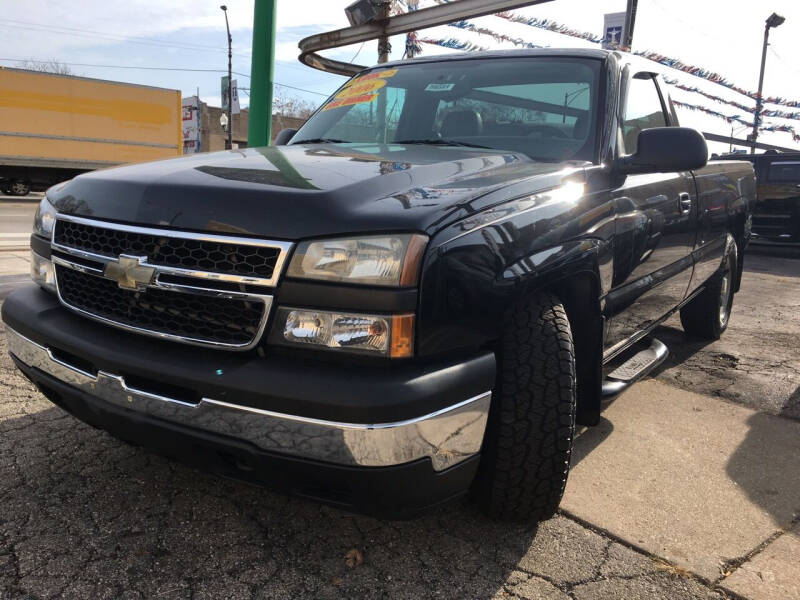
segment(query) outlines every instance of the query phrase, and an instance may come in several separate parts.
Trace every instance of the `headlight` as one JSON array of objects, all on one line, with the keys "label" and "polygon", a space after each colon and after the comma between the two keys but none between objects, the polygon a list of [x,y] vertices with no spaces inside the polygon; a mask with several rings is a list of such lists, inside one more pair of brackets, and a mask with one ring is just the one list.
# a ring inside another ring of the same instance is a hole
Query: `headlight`
[{"label": "headlight", "polygon": [[422,256],[428,237],[417,234],[391,234],[387,235],[303,242],[299,245],[292,259],[287,273],[289,277],[371,285],[404,287],[417,285]]},{"label": "headlight", "polygon": [[34,251],[31,251],[31,277],[33,281],[44,289],[51,292],[56,293],[55,273],[53,265],[51,261],[42,257]]},{"label": "headlight", "polygon": [[373,315],[281,307],[278,311],[275,326],[272,331],[271,340],[275,344],[312,347],[318,349],[337,349],[351,352],[397,358],[410,357],[413,353],[413,315]]},{"label": "headlight", "polygon": [[56,210],[45,196],[41,201],[36,211],[34,219],[33,230],[36,234],[47,238],[51,237],[57,213]]}]

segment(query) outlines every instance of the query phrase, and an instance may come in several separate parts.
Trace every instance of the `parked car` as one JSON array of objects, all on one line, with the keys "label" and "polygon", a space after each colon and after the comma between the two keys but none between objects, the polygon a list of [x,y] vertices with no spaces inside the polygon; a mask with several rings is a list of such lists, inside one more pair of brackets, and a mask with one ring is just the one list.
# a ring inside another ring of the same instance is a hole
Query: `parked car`
[{"label": "parked car", "polygon": [[694,129],[681,128],[656,64],[616,51],[547,49],[423,58],[371,68],[348,82],[298,131],[282,132],[279,146],[205,154],[87,173],[49,190],[36,216],[31,240],[34,282],[10,295],[2,307],[11,357],[49,400],[92,426],[212,471],[376,516],[409,517],[469,492],[494,517],[535,521],[552,516],[560,501],[569,469],[576,423],[597,424],[603,397],[619,393],[664,358],[665,345],[646,338],[659,323],[678,311],[687,334],[715,340],[726,330],[740,280],[755,185],[749,162],[708,161],[705,139]]},{"label": "parked car", "polygon": [[757,184],[757,203],[753,213],[752,238],[753,243],[789,245],[800,244],[800,153],[781,153],[769,152],[761,154],[730,154],[719,157],[726,160],[749,160],[754,166]]}]

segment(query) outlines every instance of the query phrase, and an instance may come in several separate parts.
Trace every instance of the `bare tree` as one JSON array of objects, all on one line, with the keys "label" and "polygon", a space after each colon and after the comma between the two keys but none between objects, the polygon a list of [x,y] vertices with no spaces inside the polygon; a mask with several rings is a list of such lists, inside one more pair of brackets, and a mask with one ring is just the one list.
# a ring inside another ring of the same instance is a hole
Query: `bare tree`
[{"label": "bare tree", "polygon": [[59,62],[55,59],[51,59],[50,61],[43,61],[27,60],[22,63],[20,68],[39,72],[43,72],[64,75],[73,75],[74,73],[70,67],[63,63]]},{"label": "bare tree", "polygon": [[273,114],[277,113],[282,116],[306,119],[316,110],[316,106],[309,102],[293,95],[284,88],[275,86],[273,96]]}]

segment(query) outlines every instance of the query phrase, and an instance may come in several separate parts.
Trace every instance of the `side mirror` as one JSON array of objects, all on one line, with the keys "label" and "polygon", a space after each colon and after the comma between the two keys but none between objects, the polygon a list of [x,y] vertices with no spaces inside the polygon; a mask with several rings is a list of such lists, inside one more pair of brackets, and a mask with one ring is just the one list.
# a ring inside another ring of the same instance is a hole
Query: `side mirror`
[{"label": "side mirror", "polygon": [[635,154],[621,157],[617,162],[617,170],[624,174],[635,174],[673,172],[684,171],[702,168],[707,164],[708,156],[708,149],[705,138],[695,129],[683,127],[661,127],[642,130],[638,135],[637,150]]},{"label": "side mirror", "polygon": [[287,144],[293,136],[297,133],[297,129],[286,128],[281,130],[277,135],[274,142],[274,146],[282,146]]}]

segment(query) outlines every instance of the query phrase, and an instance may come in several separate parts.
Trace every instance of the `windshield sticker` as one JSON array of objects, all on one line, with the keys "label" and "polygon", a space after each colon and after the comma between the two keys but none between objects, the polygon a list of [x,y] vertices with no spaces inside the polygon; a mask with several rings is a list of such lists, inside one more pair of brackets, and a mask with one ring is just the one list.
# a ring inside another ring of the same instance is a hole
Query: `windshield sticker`
[{"label": "windshield sticker", "polygon": [[431,83],[426,86],[425,91],[434,92],[444,92],[452,90],[456,85],[453,83]]},{"label": "windshield sticker", "polygon": [[359,104],[372,102],[377,98],[377,94],[363,94],[365,95],[354,96],[337,99],[330,102],[322,108],[322,111]]},{"label": "windshield sticker", "polygon": [[386,81],[383,79],[373,79],[366,81],[358,82],[345,88],[335,95],[335,99],[341,99],[368,94],[376,92],[386,85]]},{"label": "windshield sticker", "polygon": [[397,73],[397,69],[388,69],[386,70],[378,71],[355,77],[346,83],[344,87],[349,87],[357,83],[378,79],[385,79],[393,77]]}]

